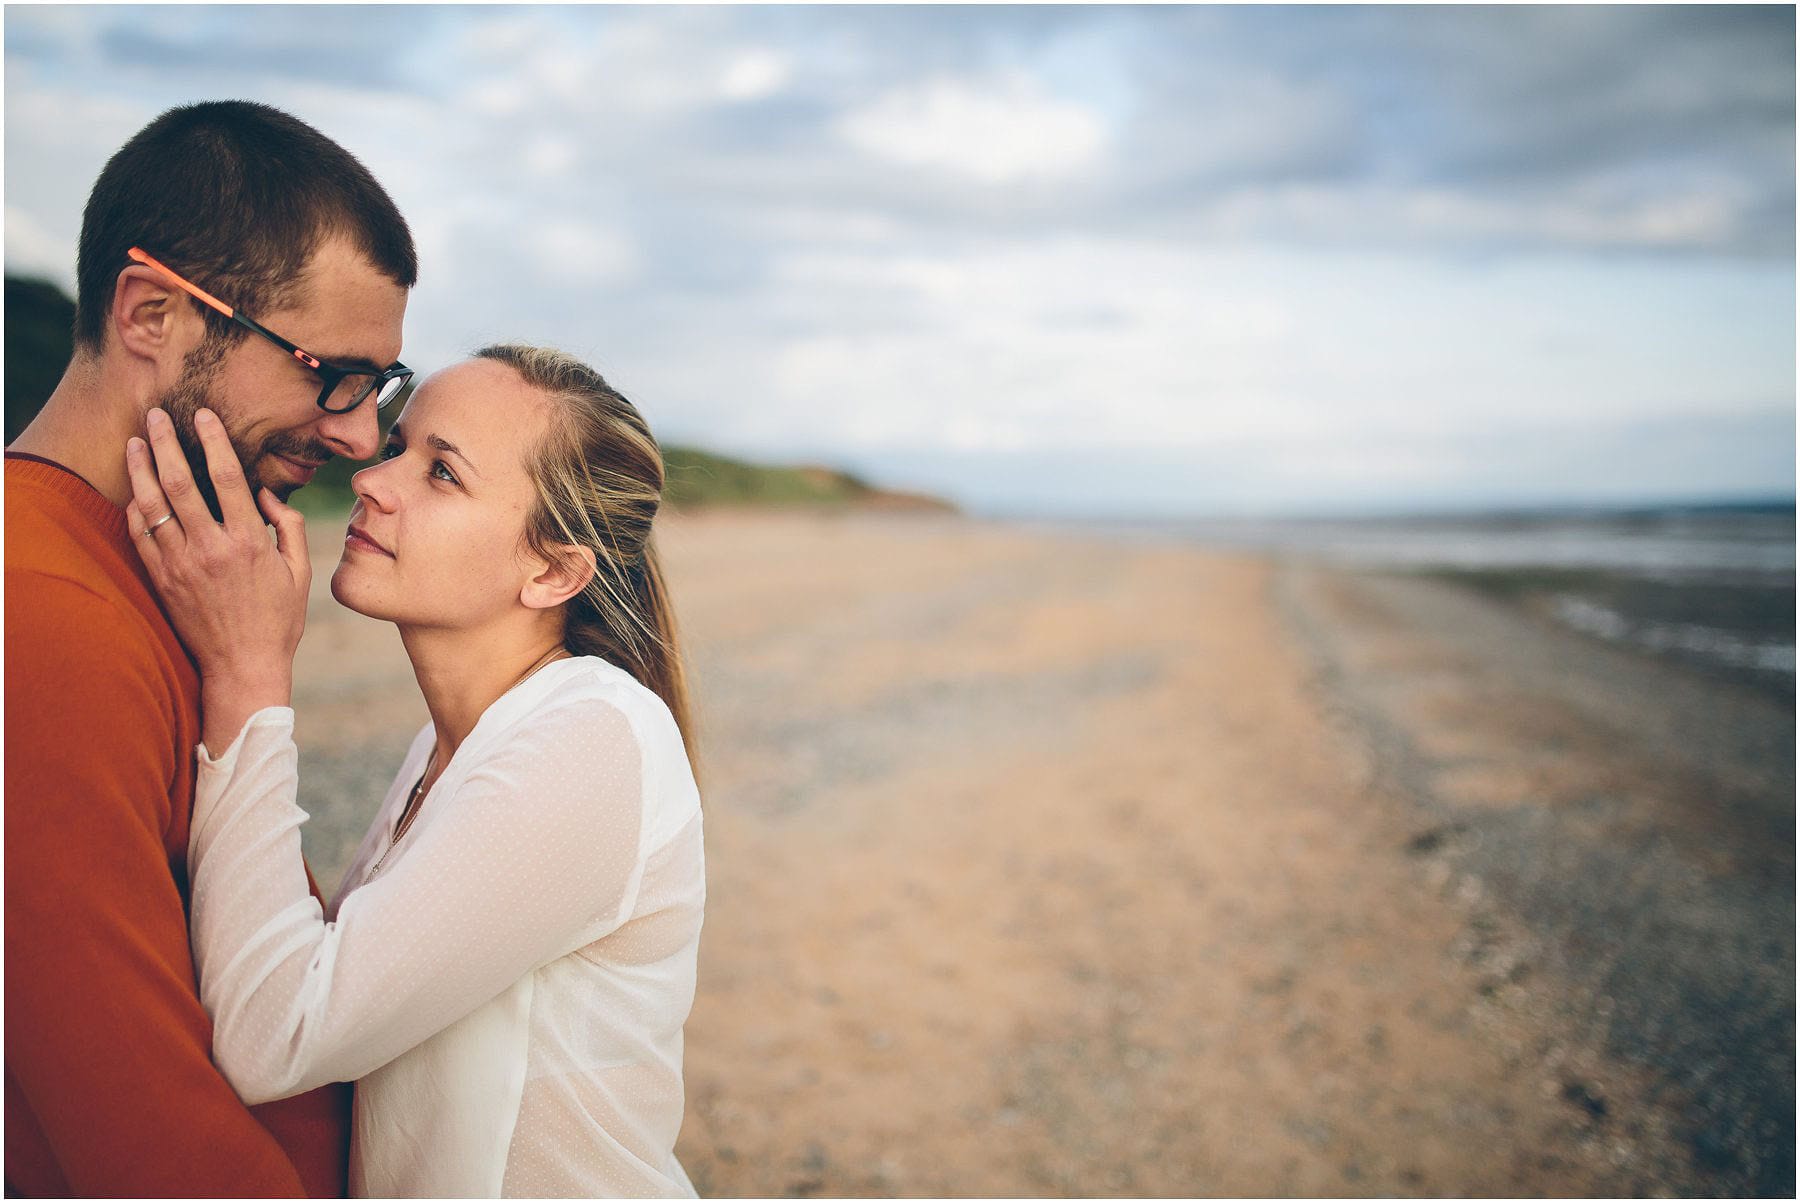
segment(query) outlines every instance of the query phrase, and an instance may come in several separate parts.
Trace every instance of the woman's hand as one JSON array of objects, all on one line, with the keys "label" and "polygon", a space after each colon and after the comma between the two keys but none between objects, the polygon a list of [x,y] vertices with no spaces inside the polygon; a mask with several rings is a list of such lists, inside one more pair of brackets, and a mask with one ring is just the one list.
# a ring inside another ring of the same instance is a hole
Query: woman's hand
[{"label": "woman's hand", "polygon": [[[194,422],[224,521],[215,522],[194,480],[169,418],[161,409],[151,409],[147,421],[149,444],[135,437],[127,443],[127,465],[133,491],[131,525],[134,542],[174,626],[199,666],[203,687],[203,737],[211,753],[223,753],[256,709],[290,703],[293,658],[303,630],[311,575],[303,518],[264,488],[253,501],[242,468],[220,420],[211,410],[200,409]],[[276,531],[273,543],[264,527],[264,515]]]}]

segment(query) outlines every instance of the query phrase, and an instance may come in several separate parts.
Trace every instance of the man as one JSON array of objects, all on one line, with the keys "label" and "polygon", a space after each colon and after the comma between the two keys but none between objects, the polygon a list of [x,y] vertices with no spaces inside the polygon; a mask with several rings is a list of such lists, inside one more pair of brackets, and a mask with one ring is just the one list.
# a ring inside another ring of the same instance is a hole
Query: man
[{"label": "man", "polygon": [[198,447],[192,417],[203,406],[221,416],[252,484],[286,497],[332,454],[366,460],[377,451],[376,404],[406,379],[396,359],[417,256],[405,220],[358,160],[304,123],[264,105],[226,101],[172,109],[138,133],[109,161],[91,192],[80,232],[75,354],[55,393],[7,452],[5,470],[5,1182],[7,1195],[343,1195],[348,1146],[349,1086],[339,1085],[247,1110],[210,1061],[211,1025],[199,1001],[188,942],[186,854],[200,719],[197,671],[161,612],[132,543],[153,520],[132,508],[123,448],[154,405],[170,411],[188,448]]}]

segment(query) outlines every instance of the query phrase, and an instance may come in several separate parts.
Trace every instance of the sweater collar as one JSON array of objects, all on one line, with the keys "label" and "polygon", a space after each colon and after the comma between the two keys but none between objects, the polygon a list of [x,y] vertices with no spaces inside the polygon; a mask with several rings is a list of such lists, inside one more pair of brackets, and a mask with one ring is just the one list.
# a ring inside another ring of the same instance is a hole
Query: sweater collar
[{"label": "sweater collar", "polygon": [[126,511],[99,492],[84,478],[63,464],[31,453],[5,451],[8,480],[41,486],[55,493],[76,511],[91,521],[112,541],[124,548],[130,548]]}]

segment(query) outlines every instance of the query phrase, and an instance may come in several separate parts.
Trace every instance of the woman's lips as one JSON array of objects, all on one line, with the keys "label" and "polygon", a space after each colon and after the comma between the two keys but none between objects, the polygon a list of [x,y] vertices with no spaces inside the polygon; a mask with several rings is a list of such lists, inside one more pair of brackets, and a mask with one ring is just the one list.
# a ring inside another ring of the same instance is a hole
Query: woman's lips
[{"label": "woman's lips", "polygon": [[393,553],[375,541],[357,526],[353,525],[348,528],[345,543],[346,549],[370,552],[394,559]]}]

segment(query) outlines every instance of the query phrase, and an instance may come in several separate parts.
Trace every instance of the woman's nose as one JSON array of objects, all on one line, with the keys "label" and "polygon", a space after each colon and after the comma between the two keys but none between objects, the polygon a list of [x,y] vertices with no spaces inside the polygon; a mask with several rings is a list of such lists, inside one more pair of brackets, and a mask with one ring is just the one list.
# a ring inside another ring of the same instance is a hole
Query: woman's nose
[{"label": "woman's nose", "polygon": [[351,478],[351,487],[355,496],[367,506],[386,512],[392,510],[392,493],[388,486],[388,473],[384,470],[389,462],[384,460],[357,471]]}]

